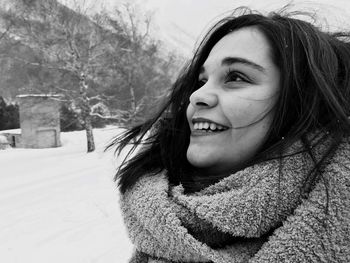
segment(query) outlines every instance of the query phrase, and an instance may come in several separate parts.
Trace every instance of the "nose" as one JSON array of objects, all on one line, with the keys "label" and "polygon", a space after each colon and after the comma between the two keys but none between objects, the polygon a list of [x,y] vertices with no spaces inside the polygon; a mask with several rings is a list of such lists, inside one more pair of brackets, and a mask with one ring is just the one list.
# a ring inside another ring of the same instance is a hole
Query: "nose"
[{"label": "nose", "polygon": [[208,83],[205,84],[200,88],[192,93],[190,97],[190,102],[193,107],[198,109],[201,108],[209,108],[214,107],[216,106],[218,102],[218,98],[214,91],[209,87],[210,83],[206,82]]}]

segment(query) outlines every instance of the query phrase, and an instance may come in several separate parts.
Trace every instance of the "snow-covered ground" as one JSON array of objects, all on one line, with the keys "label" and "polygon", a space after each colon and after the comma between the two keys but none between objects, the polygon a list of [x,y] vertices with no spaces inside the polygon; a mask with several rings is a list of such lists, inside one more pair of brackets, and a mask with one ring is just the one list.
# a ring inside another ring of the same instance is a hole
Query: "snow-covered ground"
[{"label": "snow-covered ground", "polygon": [[113,177],[116,169],[115,159],[112,151],[103,153],[105,145],[121,130],[111,127],[101,129],[95,129],[94,132],[97,149],[94,153],[86,153],[85,131],[61,133],[62,147],[46,149],[12,149],[0,150],[0,263],[102,263],[127,262],[132,252],[132,245],[128,239],[119,208],[118,193]]}]

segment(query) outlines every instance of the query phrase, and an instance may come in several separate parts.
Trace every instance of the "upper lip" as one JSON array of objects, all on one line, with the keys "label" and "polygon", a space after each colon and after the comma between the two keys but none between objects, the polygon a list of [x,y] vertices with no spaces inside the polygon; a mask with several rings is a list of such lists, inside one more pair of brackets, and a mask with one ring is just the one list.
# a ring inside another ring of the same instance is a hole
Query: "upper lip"
[{"label": "upper lip", "polygon": [[226,128],[230,128],[228,126],[224,125],[209,119],[201,117],[196,117],[192,118],[192,124],[199,122],[203,122],[214,123],[214,124],[222,126]]}]

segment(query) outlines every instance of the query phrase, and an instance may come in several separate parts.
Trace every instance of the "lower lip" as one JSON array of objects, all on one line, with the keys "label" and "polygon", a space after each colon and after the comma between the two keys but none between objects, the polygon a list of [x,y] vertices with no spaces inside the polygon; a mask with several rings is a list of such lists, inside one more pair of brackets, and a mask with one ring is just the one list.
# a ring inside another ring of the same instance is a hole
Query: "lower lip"
[{"label": "lower lip", "polygon": [[191,135],[191,136],[195,137],[200,136],[210,136],[222,134],[224,132],[228,130],[226,130],[216,132],[212,132],[208,131],[210,132],[199,130],[192,130]]}]

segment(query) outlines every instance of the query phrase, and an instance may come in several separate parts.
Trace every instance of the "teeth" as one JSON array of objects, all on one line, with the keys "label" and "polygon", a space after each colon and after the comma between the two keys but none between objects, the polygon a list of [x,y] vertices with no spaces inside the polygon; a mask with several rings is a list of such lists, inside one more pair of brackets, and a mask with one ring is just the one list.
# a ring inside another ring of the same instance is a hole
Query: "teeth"
[{"label": "teeth", "polygon": [[227,129],[223,126],[217,124],[206,122],[198,122],[194,123],[194,126],[193,126],[195,130],[207,130],[209,129],[213,131],[218,130],[223,130]]}]

